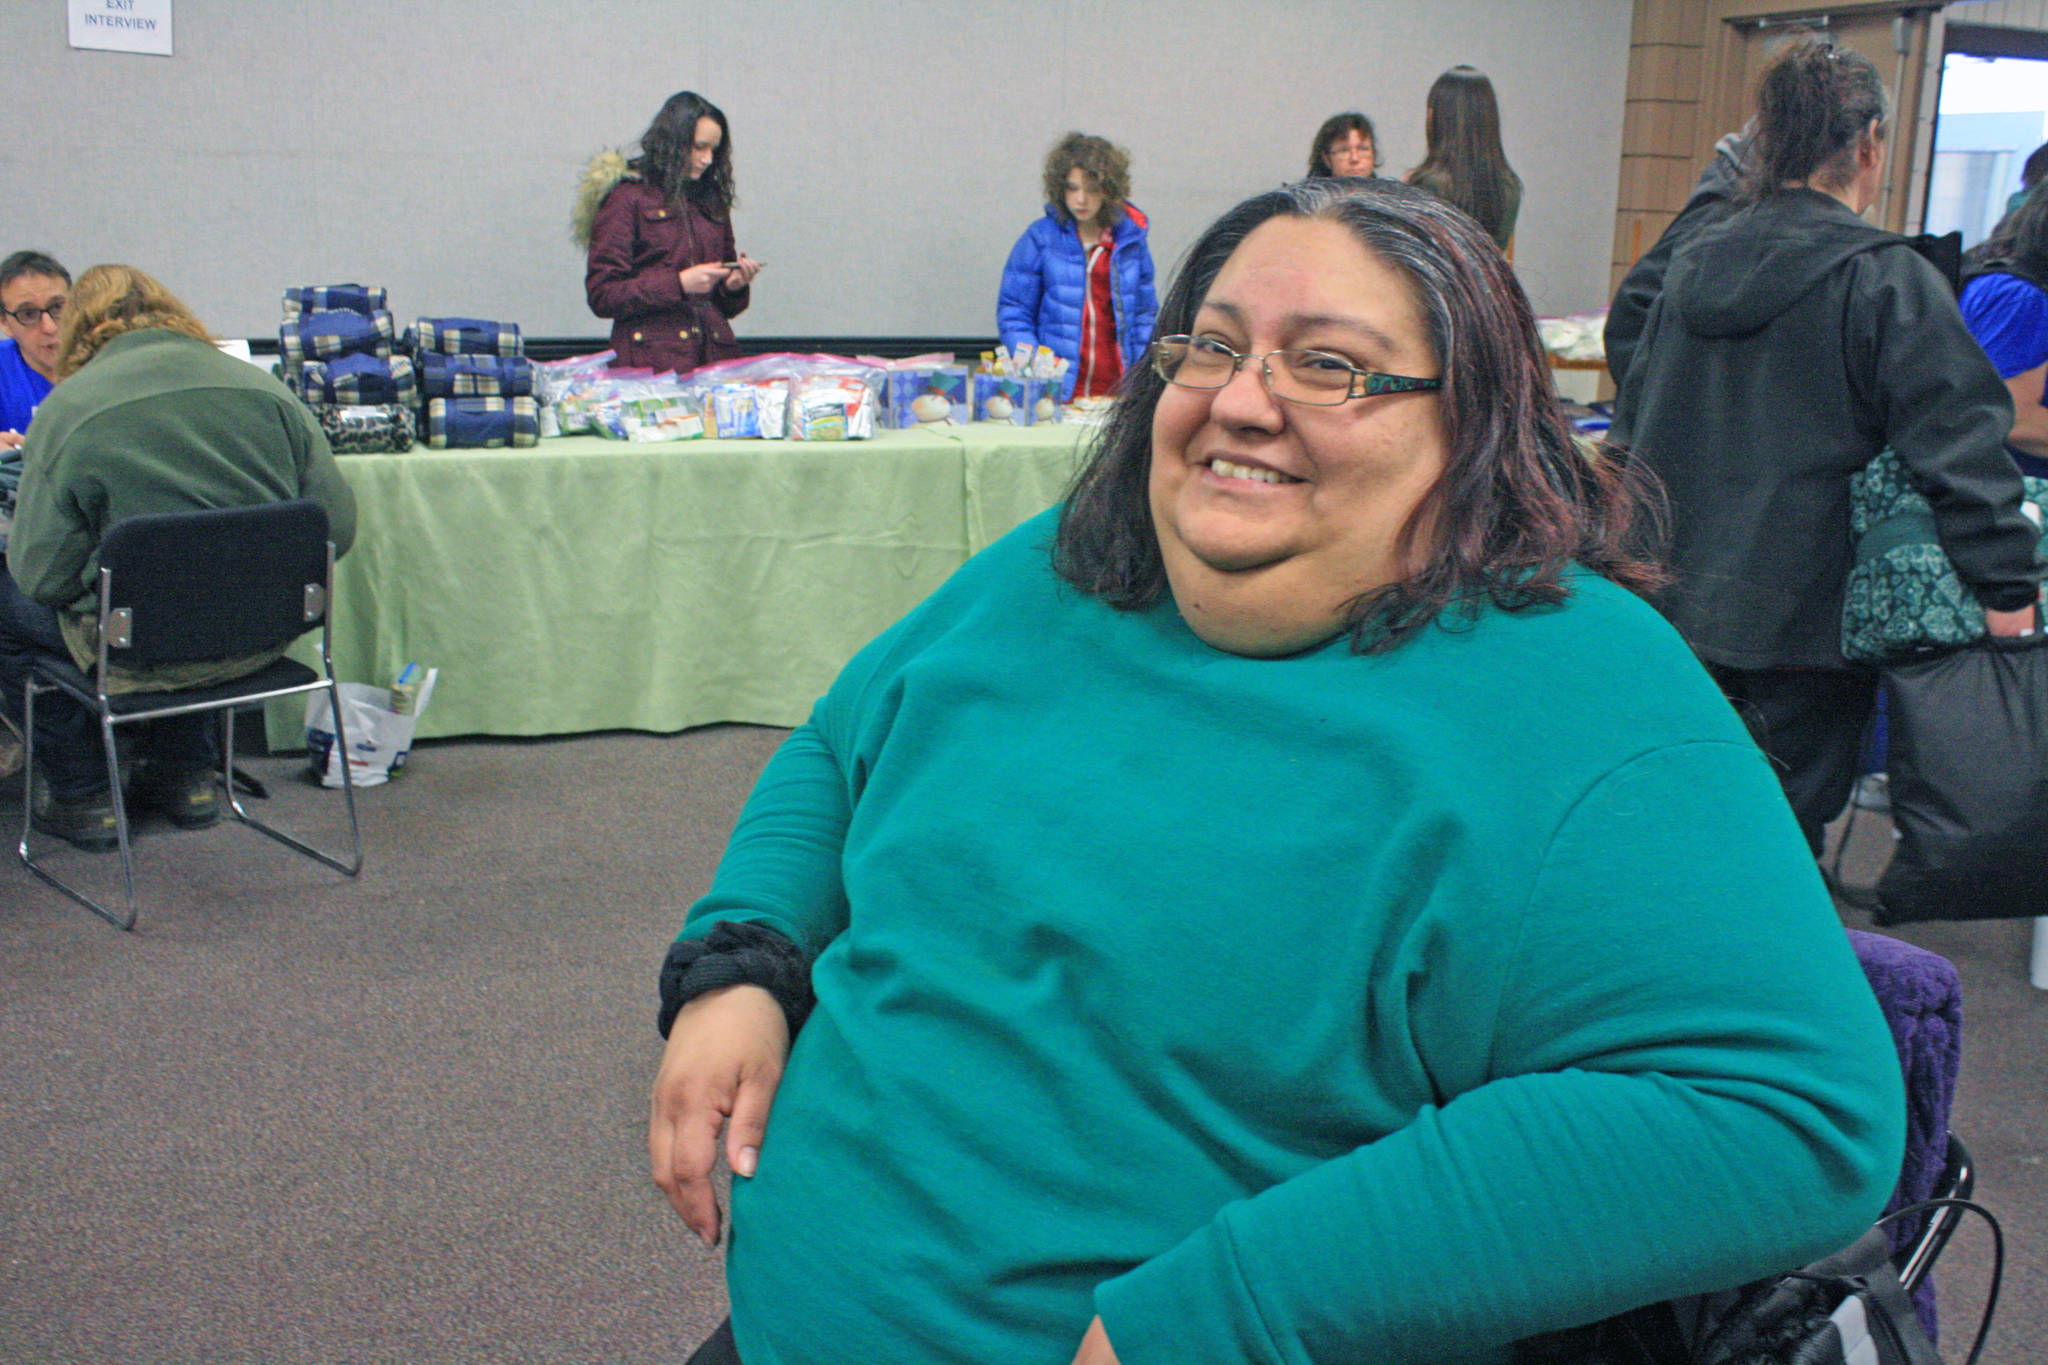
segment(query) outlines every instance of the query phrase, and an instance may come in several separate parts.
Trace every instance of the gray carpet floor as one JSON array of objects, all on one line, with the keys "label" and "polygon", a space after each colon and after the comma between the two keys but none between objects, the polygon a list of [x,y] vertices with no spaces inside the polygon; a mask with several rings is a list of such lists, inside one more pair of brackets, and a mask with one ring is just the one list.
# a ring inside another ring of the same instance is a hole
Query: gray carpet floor
[{"label": "gray carpet floor", "polygon": [[[30,878],[10,852],[20,820],[20,780],[0,781],[0,1069],[0,1361],[431,1365],[679,1362],[723,1314],[718,1258],[687,1235],[647,1178],[644,1140],[657,966],[689,900],[705,886],[745,792],[782,732],[714,726],[676,736],[608,734],[547,741],[428,743],[401,780],[360,794],[368,867],[352,882],[236,827],[187,834],[144,823],[137,843],[144,905],[137,933],[123,935]],[[1966,981],[1966,1062],[1957,1120],[1981,1163],[1980,1193],[2004,1219],[2013,1254],[1989,1361],[2034,1362],[2048,1356],[2048,1171],[2048,995],[2027,985],[2025,923],[1920,926],[1900,932],[1955,959]],[[255,759],[279,821],[308,833],[340,833],[339,798],[296,781],[294,760]],[[1972,1313],[1987,1239],[1967,1231],[1942,1263],[1949,1322]],[[1881,818],[1865,817],[1849,852],[1850,881],[1874,873],[1888,838]],[[69,853],[66,863],[111,890],[118,861]]]}]

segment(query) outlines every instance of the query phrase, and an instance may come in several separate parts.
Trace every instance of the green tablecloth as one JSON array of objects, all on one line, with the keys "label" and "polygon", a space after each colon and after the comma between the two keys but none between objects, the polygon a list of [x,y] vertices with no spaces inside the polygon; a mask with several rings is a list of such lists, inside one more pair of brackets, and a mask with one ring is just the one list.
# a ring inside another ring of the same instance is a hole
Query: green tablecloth
[{"label": "green tablecloth", "polygon": [[[419,735],[538,735],[622,728],[669,732],[713,722],[795,725],[854,652],[939,585],[967,557],[1057,499],[1077,462],[1078,425],[1020,428],[978,426],[884,433],[870,442],[715,441],[640,446],[572,436],[523,450],[428,450],[338,459],[359,501],[357,543],[337,567],[333,642],[339,677],[385,684],[410,660],[442,670]],[[303,704],[274,706],[268,730],[274,748],[302,744]],[[317,659],[312,636],[296,652]]]}]

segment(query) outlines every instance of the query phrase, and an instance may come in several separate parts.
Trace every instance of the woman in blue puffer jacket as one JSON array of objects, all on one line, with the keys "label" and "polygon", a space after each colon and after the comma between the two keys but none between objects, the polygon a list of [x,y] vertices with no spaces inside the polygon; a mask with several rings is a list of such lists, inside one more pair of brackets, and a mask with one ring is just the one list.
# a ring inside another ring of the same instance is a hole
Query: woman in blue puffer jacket
[{"label": "woman in blue puffer jacket", "polygon": [[1105,396],[1113,391],[1125,368],[1139,363],[1150,341],[1157,305],[1145,215],[1127,201],[1130,157],[1105,139],[1076,132],[1067,135],[1049,152],[1044,171],[1046,210],[1021,236],[1006,262],[998,300],[998,331],[1003,348],[1044,346],[1069,363],[1062,398]]}]

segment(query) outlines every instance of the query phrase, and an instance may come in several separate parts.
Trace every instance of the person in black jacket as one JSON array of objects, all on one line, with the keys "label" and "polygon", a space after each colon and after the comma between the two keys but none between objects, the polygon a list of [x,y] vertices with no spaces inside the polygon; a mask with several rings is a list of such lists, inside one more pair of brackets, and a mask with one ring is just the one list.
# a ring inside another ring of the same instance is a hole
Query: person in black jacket
[{"label": "person in black jacket", "polygon": [[[1637,450],[1664,480],[1670,496],[1672,582],[1657,602],[1700,655],[1774,763],[1810,844],[1818,854],[1824,825],[1843,808],[1854,777],[1857,746],[1874,698],[1875,675],[1844,660],[1838,644],[1844,585],[1852,560],[1850,478],[1886,446],[1896,451],[1932,505],[1942,546],[1982,606],[1990,633],[2015,636],[2035,628],[2036,532],[2020,511],[2021,483],[2001,442],[2013,419],[2010,397],[1964,325],[1947,282],[1900,237],[1861,220],[1883,183],[1887,98],[1875,68],[1862,57],[1813,37],[1792,43],[1761,76],[1755,134],[1734,200],[1714,209],[1622,285],[1623,331],[1613,440]],[[1626,336],[1640,308],[1640,335]]]}]

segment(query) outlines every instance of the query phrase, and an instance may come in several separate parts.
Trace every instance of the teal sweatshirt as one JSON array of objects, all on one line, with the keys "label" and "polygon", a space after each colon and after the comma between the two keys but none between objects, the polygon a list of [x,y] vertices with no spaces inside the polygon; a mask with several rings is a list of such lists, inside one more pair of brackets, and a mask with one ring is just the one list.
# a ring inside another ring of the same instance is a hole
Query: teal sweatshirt
[{"label": "teal sweatshirt", "polygon": [[1235,657],[1201,643],[1171,605],[1121,614],[1057,581],[1049,566],[1050,513],[996,544],[857,657],[768,765],[685,936],[737,919],[776,928],[813,954],[817,1006],[795,1043],[754,1179],[735,1182],[728,1278],[739,1352],[748,1365],[854,1362],[1064,1365],[1098,1313],[1125,1365],[1499,1360],[1508,1342],[1666,1296],[1736,1283],[1837,1249],[1869,1226],[1900,1170],[1904,1107],[1893,1045],[1775,781],[1728,707],[1667,624],[1623,590],[1586,575],[1562,608],[1499,612],[1368,658],[1341,642],[1284,660]]}]

